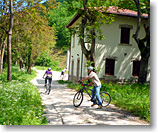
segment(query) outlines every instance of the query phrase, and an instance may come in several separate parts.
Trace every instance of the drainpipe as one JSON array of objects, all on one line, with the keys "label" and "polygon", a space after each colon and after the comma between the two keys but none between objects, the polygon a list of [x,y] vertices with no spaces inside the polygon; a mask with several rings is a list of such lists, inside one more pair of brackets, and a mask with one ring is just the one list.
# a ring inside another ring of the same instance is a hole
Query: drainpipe
[{"label": "drainpipe", "polygon": [[80,79],[82,79],[82,73],[83,61],[83,53],[82,51],[81,63],[81,74]]}]

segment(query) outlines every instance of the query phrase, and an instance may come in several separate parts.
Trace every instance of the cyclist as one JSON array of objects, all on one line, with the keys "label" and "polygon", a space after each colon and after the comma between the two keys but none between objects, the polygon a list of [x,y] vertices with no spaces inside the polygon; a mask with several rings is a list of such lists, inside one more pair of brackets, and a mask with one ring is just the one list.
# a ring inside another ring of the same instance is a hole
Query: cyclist
[{"label": "cyclist", "polygon": [[[101,86],[101,83],[96,73],[94,72],[93,71],[93,67],[89,66],[88,68],[87,66],[88,74],[89,76],[85,78],[78,81],[79,83],[85,81],[89,79],[92,79],[92,82],[87,85],[89,86],[94,83],[94,84],[91,95],[92,95],[92,98],[93,104],[90,106],[94,107],[92,106],[96,105],[96,100],[97,98],[98,104],[98,109],[101,109],[102,107],[102,102],[99,94]],[[96,97],[95,96],[96,93]]]},{"label": "cyclist", "polygon": [[49,94],[51,89],[52,75],[53,75],[50,67],[48,69],[43,76],[43,80],[45,75],[46,75],[45,82],[45,87],[47,83],[47,78],[49,81],[49,90],[48,94]]},{"label": "cyclist", "polygon": [[60,77],[62,77],[62,79],[64,79],[64,75],[67,70],[67,68],[66,68],[62,70]]}]

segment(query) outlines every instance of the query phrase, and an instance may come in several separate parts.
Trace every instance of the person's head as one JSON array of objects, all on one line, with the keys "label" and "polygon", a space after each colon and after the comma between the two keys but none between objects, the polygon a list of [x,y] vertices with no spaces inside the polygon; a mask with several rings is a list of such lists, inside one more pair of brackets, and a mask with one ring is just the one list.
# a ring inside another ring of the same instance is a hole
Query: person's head
[{"label": "person's head", "polygon": [[94,67],[91,66],[87,67],[88,72],[89,74],[92,70],[93,72],[93,68]]},{"label": "person's head", "polygon": [[51,71],[51,68],[49,66],[48,71]]}]

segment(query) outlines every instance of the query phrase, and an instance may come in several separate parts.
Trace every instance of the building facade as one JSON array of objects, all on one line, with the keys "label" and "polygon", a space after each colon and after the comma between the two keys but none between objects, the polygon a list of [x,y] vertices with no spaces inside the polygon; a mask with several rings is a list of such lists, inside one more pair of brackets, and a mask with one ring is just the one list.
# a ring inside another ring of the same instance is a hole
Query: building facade
[{"label": "building facade", "polygon": [[[135,32],[137,27],[137,12],[129,10],[125,10],[122,12],[113,12],[111,8],[112,13],[116,14],[115,19],[110,25],[103,25],[101,26],[102,32],[105,37],[105,39],[104,40],[100,40],[96,39],[95,51],[96,67],[100,67],[100,71],[96,74],[98,74],[100,78],[106,81],[112,81],[116,82],[131,81],[129,82],[135,81],[139,78],[138,77],[140,66],[140,62],[141,58],[139,49],[137,45],[137,44],[132,36]],[[77,34],[71,36],[71,41],[69,71],[69,80],[72,81],[78,81],[79,79],[87,76],[87,71],[85,65],[86,59],[83,53],[82,54],[81,46],[79,42],[79,38]],[[71,21],[67,24],[67,28],[71,27],[75,27],[77,24],[81,22],[81,19],[79,14],[77,13]],[[143,16],[139,37],[142,38],[145,36],[145,31],[143,25],[145,23],[147,23],[147,14],[143,14],[142,18]],[[149,81],[150,79],[150,65],[149,63],[149,68],[147,80]],[[90,47],[90,44],[86,44],[87,48]]]}]

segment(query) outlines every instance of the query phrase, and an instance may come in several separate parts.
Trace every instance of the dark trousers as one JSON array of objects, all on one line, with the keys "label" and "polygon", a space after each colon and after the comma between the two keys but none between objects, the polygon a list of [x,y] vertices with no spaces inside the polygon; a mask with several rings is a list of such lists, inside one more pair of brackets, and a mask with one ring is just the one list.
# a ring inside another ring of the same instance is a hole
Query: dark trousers
[{"label": "dark trousers", "polygon": [[45,79],[45,84],[47,84],[47,78],[49,82],[49,89],[51,89],[51,87],[52,77],[48,77],[48,75]]}]

